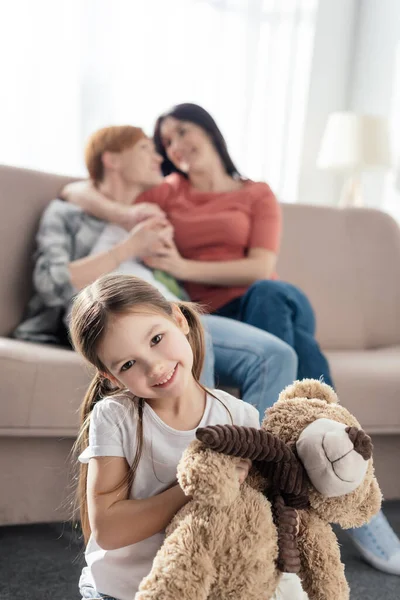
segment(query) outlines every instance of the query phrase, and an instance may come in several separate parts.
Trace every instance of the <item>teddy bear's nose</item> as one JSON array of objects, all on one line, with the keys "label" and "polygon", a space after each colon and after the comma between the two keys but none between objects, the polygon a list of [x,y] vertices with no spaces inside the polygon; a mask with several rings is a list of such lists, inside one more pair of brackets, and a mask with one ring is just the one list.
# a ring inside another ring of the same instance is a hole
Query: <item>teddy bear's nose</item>
[{"label": "teddy bear's nose", "polygon": [[345,431],[346,431],[348,435],[354,446],[355,451],[359,453],[365,460],[369,460],[372,456],[373,446],[370,436],[366,434],[363,430],[356,427],[347,427]]}]

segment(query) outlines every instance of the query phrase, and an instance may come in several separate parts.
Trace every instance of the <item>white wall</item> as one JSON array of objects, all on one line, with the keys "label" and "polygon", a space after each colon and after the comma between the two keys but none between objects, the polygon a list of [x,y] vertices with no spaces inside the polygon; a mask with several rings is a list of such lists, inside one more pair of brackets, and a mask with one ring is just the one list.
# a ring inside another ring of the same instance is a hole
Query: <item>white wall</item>
[{"label": "white wall", "polygon": [[[394,158],[400,159],[400,0],[320,0],[315,42],[315,47],[306,120],[298,198],[299,202],[318,204],[337,204],[344,178],[317,169],[315,164],[321,139],[328,114],[337,110],[348,110],[385,116],[391,120]],[[365,205],[385,208],[400,216],[400,193],[393,188],[393,173],[365,173],[362,180]],[[396,91],[394,87],[396,67],[398,71]]]},{"label": "white wall", "polygon": [[[392,121],[393,158],[398,153],[399,143],[397,139],[399,135],[400,106],[398,106],[399,98],[395,104],[394,91],[396,60],[396,54],[399,50],[400,38],[400,0],[361,0],[360,5],[358,29],[354,58],[354,76],[351,82],[349,108],[358,112],[374,114],[385,116]],[[365,203],[370,206],[382,207],[390,209],[393,202],[400,204],[400,195],[393,189],[393,176],[381,173],[369,173],[363,175],[363,192]]]},{"label": "white wall", "polygon": [[393,74],[396,46],[400,39],[400,0],[361,0],[359,7],[356,45],[354,51],[354,68],[350,91],[350,108],[361,112],[388,115],[390,110]]},{"label": "white wall", "polygon": [[304,142],[300,175],[298,201],[302,203],[321,204],[333,204],[337,203],[341,188],[342,180],[331,173],[317,170],[316,163],[320,142],[327,118],[331,111],[347,109],[349,98],[349,84],[352,67],[359,0],[320,0],[317,18],[315,45],[306,118]]}]

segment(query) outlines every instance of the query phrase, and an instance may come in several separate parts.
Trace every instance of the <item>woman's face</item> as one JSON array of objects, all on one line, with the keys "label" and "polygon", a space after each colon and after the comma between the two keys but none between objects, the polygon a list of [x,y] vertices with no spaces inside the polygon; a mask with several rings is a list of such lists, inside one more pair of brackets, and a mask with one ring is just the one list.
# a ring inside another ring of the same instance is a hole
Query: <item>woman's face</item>
[{"label": "woman's face", "polygon": [[181,121],[171,117],[166,117],[162,123],[160,132],[163,145],[165,149],[167,156],[174,166],[183,172],[188,174],[192,171],[201,171],[207,169],[208,165],[212,164],[219,156],[208,134],[200,127],[188,121]]},{"label": "woman's face", "polygon": [[127,182],[131,184],[139,184],[146,188],[160,184],[162,181],[162,175],[160,166],[162,161],[161,156],[156,152],[153,141],[148,138],[144,138],[137,142],[134,146],[123,151],[117,154],[117,168],[122,178]]}]

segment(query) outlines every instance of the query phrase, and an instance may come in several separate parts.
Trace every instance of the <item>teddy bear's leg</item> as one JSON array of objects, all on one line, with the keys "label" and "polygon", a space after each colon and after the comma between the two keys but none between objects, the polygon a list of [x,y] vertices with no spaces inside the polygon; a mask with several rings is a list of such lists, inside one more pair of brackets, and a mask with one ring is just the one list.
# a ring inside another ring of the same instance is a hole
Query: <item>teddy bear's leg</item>
[{"label": "teddy bear's leg", "polygon": [[204,528],[204,524],[193,518],[193,515],[188,515],[166,539],[155,557],[150,574],[142,580],[134,600],[204,600],[208,598],[211,585],[215,577],[215,571],[213,563],[213,554],[211,549],[207,547],[207,533]]},{"label": "teddy bear's leg", "polygon": [[349,600],[349,588],[344,573],[344,566],[341,562],[339,546],[335,535],[329,524],[325,523],[314,513],[307,511],[300,511],[300,528],[297,540],[298,546],[300,552],[301,566],[299,574],[304,589],[307,593],[310,600]]}]

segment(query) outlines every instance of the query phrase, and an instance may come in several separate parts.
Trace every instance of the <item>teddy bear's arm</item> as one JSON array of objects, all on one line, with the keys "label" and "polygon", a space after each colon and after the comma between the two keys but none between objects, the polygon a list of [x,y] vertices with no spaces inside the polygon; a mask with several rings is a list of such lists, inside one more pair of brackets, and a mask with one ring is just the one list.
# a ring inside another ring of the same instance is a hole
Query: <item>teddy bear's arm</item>
[{"label": "teddy bear's arm", "polygon": [[272,433],[250,427],[231,425],[217,425],[197,429],[196,436],[206,446],[217,452],[252,460],[262,475],[268,479],[275,491],[303,497],[302,504],[307,505],[307,480],[303,466],[289,445]]},{"label": "teddy bear's arm", "polygon": [[150,574],[142,580],[134,600],[206,600],[209,594],[210,588],[215,576],[215,569],[213,563],[213,553],[207,542],[209,538],[206,521],[189,514],[166,539],[155,557]]},{"label": "teddy bear's arm", "polygon": [[299,575],[302,581],[303,588],[307,593],[310,600],[348,600],[350,596],[347,582],[344,573],[344,567],[341,562],[339,546],[335,535],[330,525],[322,521],[315,513],[308,511],[300,511],[300,526],[297,541],[300,554],[301,565]]}]

